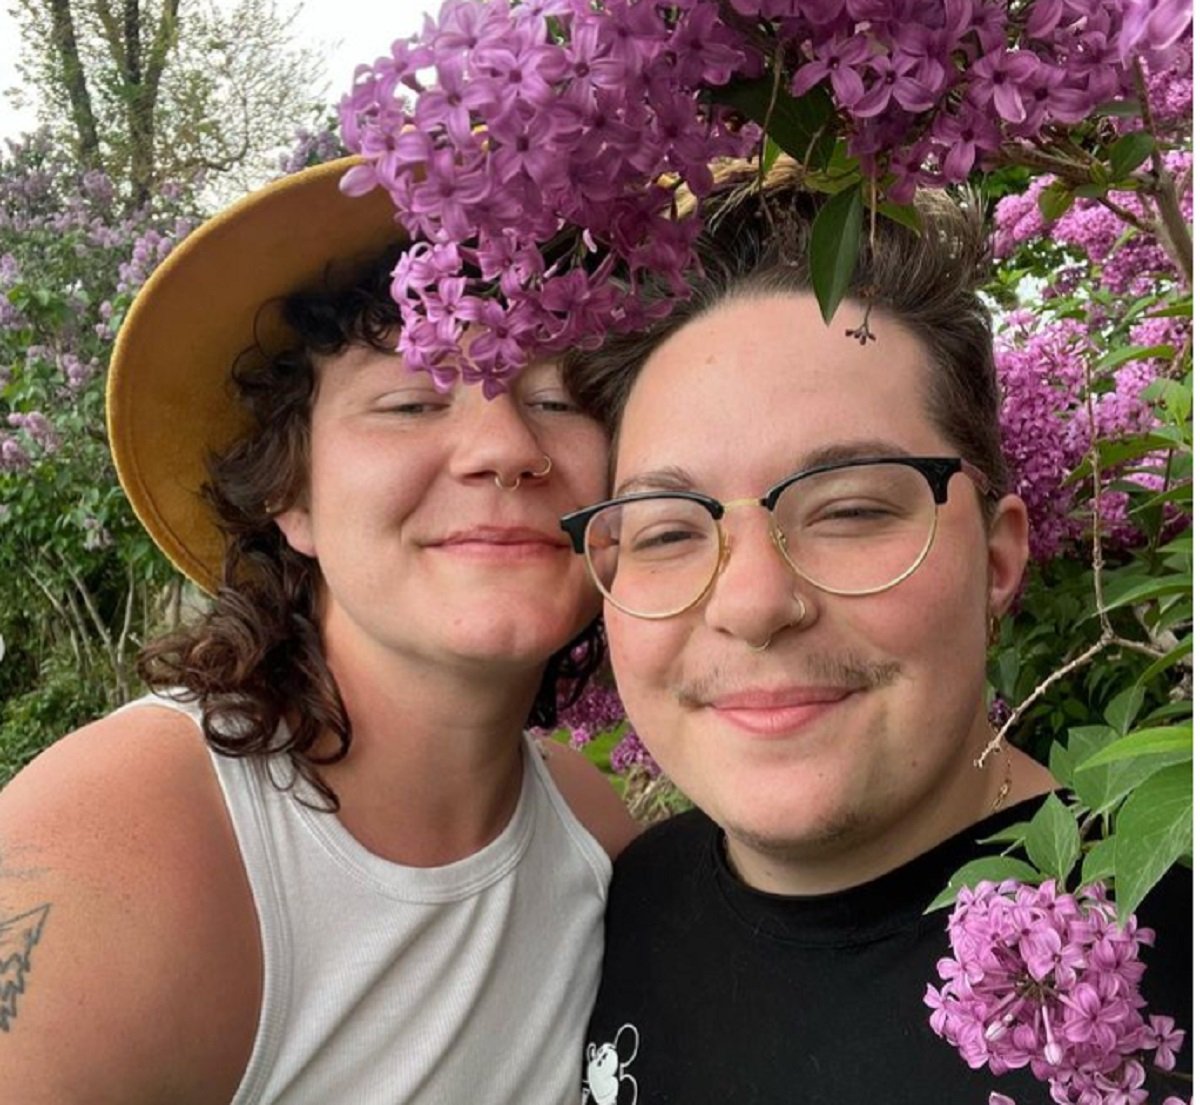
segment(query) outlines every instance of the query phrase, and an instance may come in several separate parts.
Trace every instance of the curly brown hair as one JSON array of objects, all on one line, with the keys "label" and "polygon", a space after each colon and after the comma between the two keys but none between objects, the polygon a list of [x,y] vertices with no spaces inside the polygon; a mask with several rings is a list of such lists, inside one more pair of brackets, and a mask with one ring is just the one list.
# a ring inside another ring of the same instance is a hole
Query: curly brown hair
[{"label": "curly brown hair", "polygon": [[[226,539],[221,583],[206,614],[197,622],[150,643],[139,656],[138,672],[152,688],[181,692],[201,706],[206,741],[215,752],[234,757],[283,752],[331,810],[339,808],[337,795],[320,774],[320,766],[344,760],[352,744],[351,723],[322,649],[317,612],[320,574],[317,562],[291,549],[273,518],[305,494],[311,409],[317,386],[316,358],[335,355],[355,343],[391,352],[400,315],[388,287],[401,247],[395,246],[365,264],[329,268],[320,287],[294,293],[277,306],[294,342],[287,350],[270,356],[256,343],[233,367],[230,376],[251,427],[223,451],[210,457],[204,497]],[[575,701],[606,655],[602,625],[598,619],[549,659],[527,720],[530,727],[553,728],[559,705]],[[332,752],[317,754],[317,742],[328,733],[337,741]]]},{"label": "curly brown hair", "polygon": [[[958,203],[944,192],[918,192],[915,205],[922,224],[920,233],[880,216],[871,235],[864,231],[850,284],[849,298],[869,310],[884,311],[917,338],[932,359],[925,404],[931,420],[963,456],[983,471],[995,491],[1007,489],[1008,475],[999,434],[1000,396],[994,362],[990,312],[978,294],[991,256],[982,211],[975,202]],[[807,250],[819,201],[804,187],[801,167],[782,156],[761,185],[756,168],[735,162],[719,174],[718,188],[701,209],[706,229],[697,243],[704,270],[692,280],[692,294],[642,332],[611,337],[598,351],[573,353],[565,360],[566,383],[581,406],[608,427],[615,453],[623,409],[635,381],[653,351],[684,325],[731,299],[755,294],[812,293]],[[987,512],[996,500],[989,498],[982,504]]]}]

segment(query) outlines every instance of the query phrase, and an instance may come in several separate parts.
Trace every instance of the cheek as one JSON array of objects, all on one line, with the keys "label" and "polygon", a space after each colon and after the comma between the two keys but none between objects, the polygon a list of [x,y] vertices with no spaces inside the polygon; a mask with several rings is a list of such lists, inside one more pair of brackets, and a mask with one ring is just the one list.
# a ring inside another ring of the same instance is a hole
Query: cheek
[{"label": "cheek", "polygon": [[583,505],[599,501],[607,496],[608,439],[606,433],[596,424],[568,441],[564,441],[556,450],[560,455],[552,458],[559,467],[574,502]]},{"label": "cheek", "polygon": [[622,700],[628,711],[643,717],[652,712],[657,712],[657,704],[663,700],[672,685],[672,674],[683,647],[682,635],[671,624],[638,620],[605,605],[605,623],[612,666]]}]

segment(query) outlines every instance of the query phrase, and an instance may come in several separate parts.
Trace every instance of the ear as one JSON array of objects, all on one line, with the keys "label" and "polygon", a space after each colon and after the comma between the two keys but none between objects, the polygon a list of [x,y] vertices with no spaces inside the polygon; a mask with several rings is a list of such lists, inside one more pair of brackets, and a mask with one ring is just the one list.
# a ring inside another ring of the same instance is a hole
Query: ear
[{"label": "ear", "polygon": [[1003,497],[996,506],[989,528],[988,541],[989,582],[988,605],[990,615],[1001,616],[1006,612],[1020,586],[1029,555],[1028,542],[1029,526],[1027,509],[1022,499],[1012,493]]},{"label": "ear", "polygon": [[295,505],[273,516],[275,523],[292,549],[308,557],[315,558],[316,551],[312,533],[311,516],[306,506]]}]

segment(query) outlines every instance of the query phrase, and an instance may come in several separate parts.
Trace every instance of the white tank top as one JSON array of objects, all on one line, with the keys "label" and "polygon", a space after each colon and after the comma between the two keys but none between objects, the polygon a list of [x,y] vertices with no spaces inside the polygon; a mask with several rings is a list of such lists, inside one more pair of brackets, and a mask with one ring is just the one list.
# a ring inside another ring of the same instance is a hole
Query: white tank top
[{"label": "white tank top", "polygon": [[[210,752],[234,828],[258,913],[264,962],[263,998],[253,1051],[232,1105],[559,1105],[580,1100],[582,1041],[599,980],[604,903],[612,867],[605,852],[569,810],[530,738],[526,738],[522,789],[516,810],[502,834],[479,852],[441,868],[409,868],[384,860],[361,846],[334,815],[308,808],[296,799],[317,800],[301,778],[293,791],[279,791],[270,780],[294,775],[286,756],[233,758]],[[196,705],[148,695],[129,706],[164,705],[200,721]]]}]

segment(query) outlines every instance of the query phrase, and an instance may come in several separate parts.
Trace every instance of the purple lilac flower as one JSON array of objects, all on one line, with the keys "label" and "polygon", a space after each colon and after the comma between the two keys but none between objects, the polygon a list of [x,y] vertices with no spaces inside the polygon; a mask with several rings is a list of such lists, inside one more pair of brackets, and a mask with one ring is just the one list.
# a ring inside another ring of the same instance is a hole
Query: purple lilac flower
[{"label": "purple lilac flower", "polygon": [[44,414],[35,411],[26,413],[14,412],[7,416],[8,425],[25,433],[30,441],[45,455],[53,454],[61,445],[60,437]]},{"label": "purple lilac flower", "polygon": [[28,454],[12,436],[0,434],[0,473],[7,472],[19,472],[24,471],[31,467],[32,462]]},{"label": "purple lilac flower", "polygon": [[643,768],[652,778],[661,774],[661,770],[634,730],[630,727],[610,753],[610,763],[614,772],[618,774],[626,774],[635,767]]},{"label": "purple lilac flower", "polygon": [[[393,44],[390,54],[360,68],[340,110],[344,142],[369,162],[349,172],[342,185],[349,194],[385,187],[409,230],[435,243],[461,246],[459,269],[441,276],[462,277],[461,303],[498,298],[507,330],[515,317],[526,322],[475,376],[499,388],[531,357],[595,342],[604,330],[638,327],[650,309],[637,293],[650,284],[684,295],[683,273],[697,261],[674,205],[674,191],[650,183],[674,177],[702,196],[712,187],[711,163],[752,150],[758,133],[707,94],[712,88],[765,72],[770,59],[727,20],[713,0],[681,0],[667,11],[648,0],[616,0],[599,7],[586,0],[449,0],[417,37]],[[887,181],[890,197],[907,203],[916,187],[962,180],[1009,143],[1037,140],[1045,127],[1079,122],[1103,102],[1132,92],[1131,59],[1149,50],[1154,94],[1187,110],[1178,89],[1191,79],[1183,48],[1191,36],[1181,0],[1038,0],[1026,8],[966,0],[732,0],[737,15],[765,26],[775,43],[797,61],[788,77],[795,96],[827,83],[850,147],[868,177]],[[400,345],[413,364],[446,385],[469,370],[459,345],[466,323],[446,302],[445,287],[409,276],[395,286],[403,318]],[[609,313],[546,307],[549,284],[579,267],[578,254],[546,272],[507,270],[504,286],[474,268],[474,259],[504,251],[509,239],[540,244],[582,234],[610,265],[584,269],[581,303],[606,302]],[[1074,228],[1083,251],[1114,247],[1106,227],[1091,224]],[[1158,258],[1127,254],[1139,272]]]},{"label": "purple lilac flower", "polygon": [[973,1069],[986,1066],[996,1075],[1026,1067],[1049,1087],[1051,1099],[1060,1105],[1140,1105],[1149,1096],[1142,1088],[1146,1062],[1170,1070],[1184,1038],[1169,1017],[1142,1015],[1140,948],[1153,943],[1153,931],[1138,927],[1134,917],[1119,925],[1116,909],[1101,884],[1083,888],[1075,895],[1060,892],[1052,879],[1035,888],[1010,881],[960,889],[948,926],[952,954],[937,963],[941,986],[927,985],[925,1000],[934,1032],[953,1045]]},{"label": "purple lilac flower", "polygon": [[625,720],[625,712],[619,696],[613,688],[594,682],[589,684],[580,697],[569,706],[559,706],[559,726],[569,730],[571,747],[581,748],[603,733],[612,729]]}]

